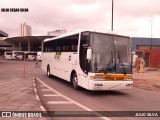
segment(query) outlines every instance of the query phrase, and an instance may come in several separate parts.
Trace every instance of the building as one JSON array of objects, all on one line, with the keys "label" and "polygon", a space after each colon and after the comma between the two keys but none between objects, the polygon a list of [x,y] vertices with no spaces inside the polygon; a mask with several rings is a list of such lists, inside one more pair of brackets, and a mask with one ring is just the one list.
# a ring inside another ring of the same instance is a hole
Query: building
[{"label": "building", "polygon": [[[7,49],[8,49],[8,51],[12,45],[11,44],[4,41],[5,38],[0,38],[0,50],[4,50],[3,51]],[[8,46],[9,48],[9,49],[7,48]]]},{"label": "building", "polygon": [[131,39],[132,51],[135,51],[137,49],[151,49],[149,48],[156,49],[160,49],[160,38],[148,38],[136,37],[132,37]]},{"label": "building", "polygon": [[60,36],[62,34],[66,33],[67,31],[63,29],[61,30],[49,31],[48,34],[48,36]]},{"label": "building", "polygon": [[144,58],[145,62],[145,67],[156,68],[160,68],[160,49],[138,49],[135,51],[136,53],[139,57],[140,59],[140,57],[143,58]]},{"label": "building", "polygon": [[135,37],[131,38],[132,51],[136,52],[136,54],[137,54],[139,58],[144,58],[145,62],[145,67],[156,68],[160,68],[160,38],[146,38]]},{"label": "building", "polygon": [[0,56],[4,54],[4,52],[6,49],[6,47],[11,47],[11,44],[8,43],[4,41],[4,37],[8,37],[8,34],[0,30]]},{"label": "building", "polygon": [[31,26],[27,25],[26,23],[22,23],[21,25],[20,23],[19,32],[19,36],[23,37],[24,36],[31,36],[32,35],[31,32]]}]

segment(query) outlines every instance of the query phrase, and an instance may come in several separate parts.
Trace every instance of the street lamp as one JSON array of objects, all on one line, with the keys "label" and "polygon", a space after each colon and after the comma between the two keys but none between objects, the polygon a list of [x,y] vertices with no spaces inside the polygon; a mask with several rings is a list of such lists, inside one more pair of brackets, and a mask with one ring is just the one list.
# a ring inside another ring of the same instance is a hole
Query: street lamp
[{"label": "street lamp", "polygon": [[151,20],[147,20],[151,22],[151,40],[150,49],[152,49],[152,29],[153,21]]}]

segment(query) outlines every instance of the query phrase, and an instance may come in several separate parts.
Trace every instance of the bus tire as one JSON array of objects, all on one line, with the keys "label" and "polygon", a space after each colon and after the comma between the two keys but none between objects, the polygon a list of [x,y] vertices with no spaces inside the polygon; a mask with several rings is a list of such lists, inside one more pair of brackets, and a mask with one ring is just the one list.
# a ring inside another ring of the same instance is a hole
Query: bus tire
[{"label": "bus tire", "polygon": [[78,82],[77,74],[75,73],[73,73],[71,78],[73,87],[78,90],[79,89]]},{"label": "bus tire", "polygon": [[47,75],[50,79],[51,77],[50,70],[50,66],[48,64],[47,69]]}]

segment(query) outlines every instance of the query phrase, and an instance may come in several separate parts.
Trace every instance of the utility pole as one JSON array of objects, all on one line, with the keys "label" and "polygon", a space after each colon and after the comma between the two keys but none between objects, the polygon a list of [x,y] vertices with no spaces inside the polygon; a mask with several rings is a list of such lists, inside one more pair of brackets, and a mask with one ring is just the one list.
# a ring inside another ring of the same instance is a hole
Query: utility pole
[{"label": "utility pole", "polygon": [[113,19],[114,7],[114,0],[112,0],[112,14],[111,27],[111,31],[113,31]]},{"label": "utility pole", "polygon": [[150,26],[150,30],[151,36],[150,34],[151,39],[150,37],[151,42],[150,45],[150,49],[152,49],[152,43],[153,45],[152,40],[152,33],[153,29],[152,31],[153,27],[153,21],[148,19],[147,20],[151,23]]},{"label": "utility pole", "polygon": [[24,55],[23,59],[24,57],[24,63],[23,61],[24,69],[24,73],[23,71],[24,75],[23,77],[25,78],[26,76],[26,53],[25,51],[23,55]]}]

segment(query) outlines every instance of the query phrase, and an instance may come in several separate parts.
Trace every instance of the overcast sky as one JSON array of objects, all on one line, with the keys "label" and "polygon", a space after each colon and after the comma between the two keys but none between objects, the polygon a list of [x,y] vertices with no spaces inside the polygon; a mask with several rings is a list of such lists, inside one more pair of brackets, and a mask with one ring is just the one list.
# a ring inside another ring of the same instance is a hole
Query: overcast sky
[{"label": "overcast sky", "polygon": [[[69,33],[69,31],[73,31],[77,29],[98,29],[107,31],[111,31],[111,6],[112,0],[0,0],[0,8],[28,8],[29,12],[0,12],[0,30],[8,33],[10,38],[18,35],[18,30],[20,23],[26,23],[32,27],[32,35],[47,35],[47,31],[52,31],[58,29],[66,29]],[[128,35],[132,37],[151,37],[151,22],[153,30],[152,28],[153,37],[160,37],[160,0],[114,0],[114,32],[120,34]]]}]

